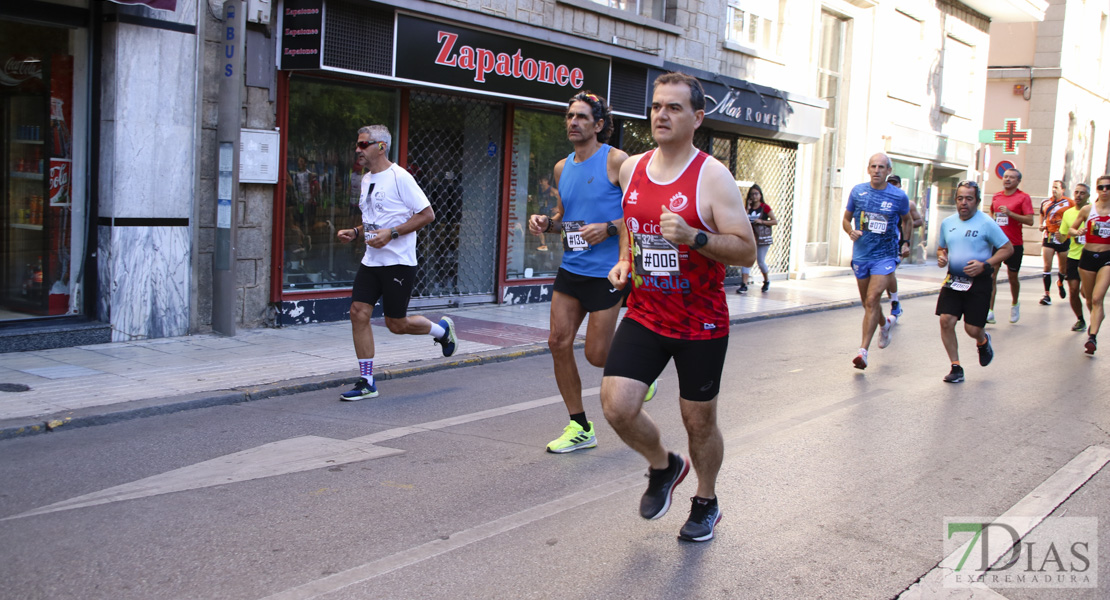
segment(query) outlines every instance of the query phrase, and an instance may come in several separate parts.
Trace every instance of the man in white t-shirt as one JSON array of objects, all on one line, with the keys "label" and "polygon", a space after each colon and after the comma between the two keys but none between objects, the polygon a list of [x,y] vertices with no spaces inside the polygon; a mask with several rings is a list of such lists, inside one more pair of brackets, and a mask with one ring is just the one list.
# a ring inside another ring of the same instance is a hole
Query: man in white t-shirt
[{"label": "man in white t-shirt", "polygon": [[348,243],[357,238],[364,240],[366,249],[353,285],[350,318],[352,323],[354,344],[359,363],[361,377],[352,390],[340,394],[343,401],[354,401],[378,396],[373,375],[374,339],[370,321],[374,305],[381,299],[386,326],[393,334],[430,335],[441,345],[444,357],[452,356],[457,348],[457,337],[452,319],[444,316],[437,324],[419,315],[408,316],[407,311],[416,273],[416,232],[436,218],[429,201],[410,173],[388,160],[392,137],[384,125],[359,128],[356,153],[359,164],[369,170],[362,178],[359,205],[363,223],[355,228],[338,230],[337,238]]}]

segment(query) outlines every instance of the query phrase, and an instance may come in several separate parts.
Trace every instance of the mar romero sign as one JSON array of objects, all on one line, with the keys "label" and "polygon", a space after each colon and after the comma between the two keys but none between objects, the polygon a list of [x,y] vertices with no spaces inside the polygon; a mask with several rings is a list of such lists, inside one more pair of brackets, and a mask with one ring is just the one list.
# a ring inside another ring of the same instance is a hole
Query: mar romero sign
[{"label": "mar romero sign", "polygon": [[396,77],[485,92],[546,100],[561,104],[580,91],[587,90],[608,97],[609,63],[607,59],[523,40],[426,20],[403,14],[397,16]]}]

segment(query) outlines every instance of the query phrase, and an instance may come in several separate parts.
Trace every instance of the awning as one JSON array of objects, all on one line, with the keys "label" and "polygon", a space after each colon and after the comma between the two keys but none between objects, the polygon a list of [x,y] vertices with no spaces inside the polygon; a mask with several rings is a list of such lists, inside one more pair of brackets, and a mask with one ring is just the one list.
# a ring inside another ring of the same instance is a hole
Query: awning
[{"label": "awning", "polygon": [[157,10],[164,10],[172,12],[176,11],[177,0],[109,0],[118,4],[137,5],[135,4],[144,5]]}]

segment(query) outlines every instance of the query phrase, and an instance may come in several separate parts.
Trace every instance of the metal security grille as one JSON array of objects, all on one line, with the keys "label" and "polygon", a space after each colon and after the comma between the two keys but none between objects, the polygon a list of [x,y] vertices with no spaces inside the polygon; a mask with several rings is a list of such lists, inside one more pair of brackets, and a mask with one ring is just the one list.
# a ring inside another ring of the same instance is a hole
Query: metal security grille
[{"label": "metal security grille", "polygon": [[648,121],[633,121],[625,120],[619,122],[620,128],[620,136],[619,140],[620,148],[631,156],[645,152],[655,147],[655,143],[651,136],[650,127]]},{"label": "metal security grille", "polygon": [[[792,235],[795,199],[795,178],[797,154],[797,144],[740,137],[737,141],[736,161],[733,172],[737,180],[757,183],[763,191],[765,202],[770,205],[779,224],[772,228],[774,241],[767,255],[767,262],[772,274],[786,273],[789,268],[790,250]],[[745,187],[740,190],[745,197],[749,189]]]},{"label": "metal security grille", "polygon": [[[774,241],[768,253],[767,262],[772,274],[785,273],[789,269],[790,247],[792,237],[797,145],[789,143],[741,137],[726,133],[700,128],[695,132],[694,145],[718,159],[732,171],[736,180],[758,183],[779,224],[773,228]],[[655,146],[650,134],[650,125],[645,121],[622,121],[620,147],[630,155],[646,152]],[[740,276],[740,268],[731,266],[726,270],[729,281]],[[741,196],[746,197],[748,186],[740,187]]]},{"label": "metal security grille", "polygon": [[467,301],[492,301],[495,297],[500,209],[500,185],[503,156],[499,147],[502,139],[503,109],[500,104],[415,90],[411,95],[408,137],[408,168],[429,198],[436,216],[435,222],[419,231],[417,244],[419,265],[413,298],[436,299],[422,304],[445,304],[459,297],[467,297]]},{"label": "metal security grille", "polygon": [[391,75],[394,20],[394,11],[375,8],[365,4],[355,4],[340,2],[328,2],[325,17],[323,64],[327,66],[381,75]]},{"label": "metal security grille", "polygon": [[609,103],[613,110],[633,115],[646,116],[648,101],[647,69],[640,67],[614,62],[612,66],[611,85],[609,95]]}]

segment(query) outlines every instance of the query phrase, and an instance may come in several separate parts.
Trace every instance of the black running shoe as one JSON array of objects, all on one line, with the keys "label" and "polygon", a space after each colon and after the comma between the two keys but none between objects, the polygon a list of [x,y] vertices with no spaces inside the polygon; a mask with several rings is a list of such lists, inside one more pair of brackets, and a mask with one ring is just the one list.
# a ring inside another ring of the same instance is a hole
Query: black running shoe
[{"label": "black running shoe", "polygon": [[770,286],[770,282],[766,280],[762,283],[761,292],[768,292]]},{"label": "black running shoe", "polygon": [[649,481],[648,487],[641,499],[640,513],[643,518],[651,520],[659,518],[666,514],[670,506],[674,488],[683,481],[689,470],[690,466],[688,460],[672,451],[669,455],[669,464],[667,468],[661,470],[649,469],[648,473]]},{"label": "black running shoe", "polygon": [[1090,335],[1085,345],[1085,353],[1088,355],[1094,355],[1096,348],[1096,340],[1095,336]]},{"label": "black running shoe", "polygon": [[1042,305],[1051,305],[1052,303],[1051,297],[1050,295],[1046,293],[1042,298],[1039,303]]},{"label": "black running shoe", "polygon": [[375,384],[368,383],[365,378],[360,378],[351,390],[341,394],[341,400],[346,401],[355,401],[377,397],[378,395]]},{"label": "black running shoe", "polygon": [[686,541],[701,542],[712,540],[715,526],[720,520],[722,515],[716,498],[708,500],[694,496],[692,500],[692,506],[689,518],[681,529],[677,539]]},{"label": "black running shoe", "polygon": [[748,291],[748,287],[746,284],[742,283],[736,291],[737,294],[746,294]]},{"label": "black running shoe", "polygon": [[1060,299],[1065,299],[1066,297],[1066,292],[1065,287],[1062,283],[1058,283],[1057,285]]},{"label": "black running shoe", "polygon": [[950,373],[944,377],[943,381],[949,383],[959,383],[964,381],[964,372],[962,366],[958,365],[952,365]]},{"label": "black running shoe", "polygon": [[992,360],[994,355],[991,343],[991,339],[989,334],[986,334],[987,339],[986,343],[977,347],[979,359],[979,364],[984,367],[989,365]]}]

